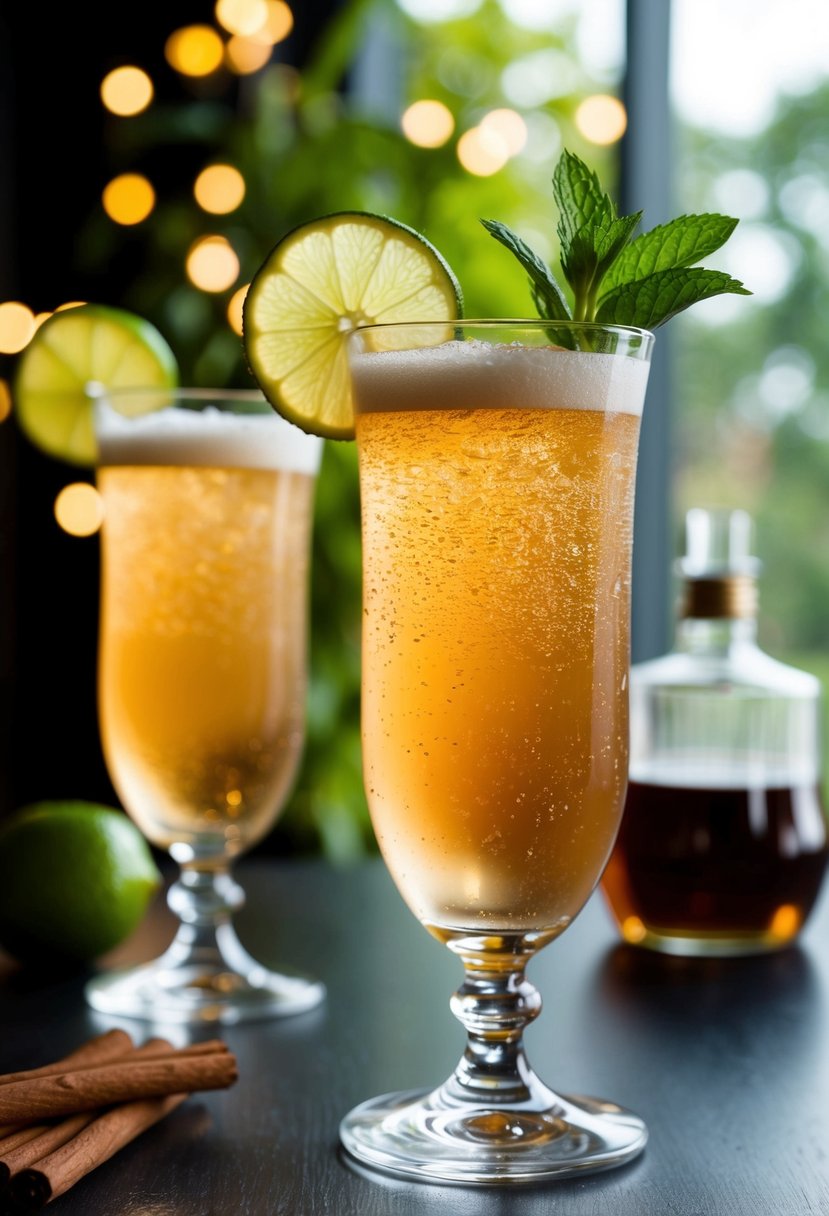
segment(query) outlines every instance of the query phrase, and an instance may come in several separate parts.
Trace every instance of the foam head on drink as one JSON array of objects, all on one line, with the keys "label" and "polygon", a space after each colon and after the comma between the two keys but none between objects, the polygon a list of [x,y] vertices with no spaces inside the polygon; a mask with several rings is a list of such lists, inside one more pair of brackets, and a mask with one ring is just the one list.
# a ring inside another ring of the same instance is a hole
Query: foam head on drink
[{"label": "foam head on drink", "polygon": [[458,930],[557,932],[579,911],[601,873],[618,827],[625,789],[628,740],[627,691],[632,510],[638,431],[648,369],[644,359],[555,349],[452,342],[428,349],[355,355],[352,360],[364,518],[363,744],[366,788],[381,849],[414,913],[438,935]]},{"label": "foam head on drink", "polygon": [[96,404],[95,423],[100,465],[180,465],[194,467],[231,467],[257,469],[279,469],[312,475],[318,471],[322,447],[322,440],[306,434],[273,413],[262,398],[262,413],[236,413],[208,405],[203,409],[167,408],[127,418],[103,399]]},{"label": "foam head on drink", "polygon": [[178,842],[229,855],[251,845],[268,830],[293,778],[303,741],[308,544],[314,481],[322,444],[272,414],[239,415],[216,410],[167,409],[129,421],[104,408],[97,428],[101,458],[98,480],[104,500],[101,651],[99,668],[101,733],[110,771],[125,806],[148,837],[162,847]]}]

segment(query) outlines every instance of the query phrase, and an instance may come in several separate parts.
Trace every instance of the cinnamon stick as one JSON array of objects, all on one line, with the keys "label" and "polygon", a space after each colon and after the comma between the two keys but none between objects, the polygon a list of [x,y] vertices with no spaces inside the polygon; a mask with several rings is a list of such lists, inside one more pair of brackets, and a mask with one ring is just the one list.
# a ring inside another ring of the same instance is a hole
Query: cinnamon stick
[{"label": "cinnamon stick", "polygon": [[12,1178],[8,1192],[16,1212],[27,1213],[36,1211],[71,1188],[79,1180],[183,1102],[187,1095],[180,1093],[125,1104],[107,1112],[89,1123],[73,1138],[37,1162],[36,1166],[19,1172]]},{"label": "cinnamon stick", "polygon": [[238,1078],[235,1059],[223,1043],[216,1045],[195,1045],[195,1049],[183,1049],[144,1058],[127,1058],[54,1074],[15,1080],[0,1085],[0,1122],[23,1124],[145,1098],[228,1087]]},{"label": "cinnamon stick", "polygon": [[3,1165],[6,1153],[14,1150],[19,1146],[26,1143],[40,1134],[44,1130],[44,1126],[35,1124],[19,1128],[0,1138],[0,1180],[2,1180],[3,1172]]},{"label": "cinnamon stick", "polygon": [[[25,1072],[0,1076],[0,1118],[14,1117],[18,1122],[0,1127],[0,1203],[7,1195],[17,1212],[33,1212],[74,1185],[77,1181],[186,1099],[188,1090],[224,1087],[236,1079],[235,1059],[222,1041],[212,1040],[177,1049],[164,1039],[155,1038],[135,1049],[125,1032],[115,1031],[94,1038],[57,1063]],[[71,1117],[31,1126],[32,1121],[71,1113]],[[98,1107],[113,1107],[103,1113]]]},{"label": "cinnamon stick", "polygon": [[[7,1181],[11,1174],[31,1166],[66,1142],[96,1117],[94,1111],[82,1115],[74,1116],[56,1123],[30,1126],[0,1140],[0,1185]],[[152,1038],[139,1047],[131,1050],[129,1059],[156,1057],[176,1051],[168,1041],[161,1038]]]},{"label": "cinnamon stick", "polygon": [[70,1070],[96,1066],[106,1061],[117,1059],[130,1053],[133,1048],[131,1040],[126,1047],[120,1046],[117,1050],[105,1051],[100,1054],[88,1049],[89,1045],[85,1045],[77,1053],[36,1069],[29,1069],[11,1073],[0,1074],[0,1086],[23,1079],[54,1075]]},{"label": "cinnamon stick", "polygon": [[[130,1041],[128,1048],[102,1054],[97,1058],[91,1053],[76,1059],[75,1055],[41,1068],[0,1075],[0,1092],[5,1084],[26,1081],[84,1071],[99,1067],[102,1063],[126,1062],[137,1059],[157,1059],[173,1054],[181,1057],[196,1056],[228,1051],[227,1045],[221,1040],[209,1040],[176,1049],[169,1041],[155,1036],[136,1049]],[[0,1127],[0,1136],[6,1134],[5,1125]]]},{"label": "cinnamon stick", "polygon": [[[31,1076],[33,1071],[36,1075],[48,1075],[50,1071],[62,1072],[68,1068],[101,1062],[124,1055],[133,1049],[133,1041],[124,1030],[115,1029],[93,1037],[56,1062],[41,1069],[31,1070],[25,1074],[6,1074],[0,1077],[0,1085],[5,1080],[14,1079],[22,1075]],[[42,1128],[32,1128],[20,1123],[0,1125],[0,1188],[8,1181],[10,1171],[4,1162],[5,1152],[10,1150],[30,1140],[41,1132]]]},{"label": "cinnamon stick", "polygon": [[[13,1080],[34,1075],[48,1075],[50,1071],[61,1072],[73,1067],[97,1063],[123,1055],[133,1050],[133,1041],[124,1030],[115,1029],[93,1037],[54,1063],[38,1070],[29,1070],[24,1073],[0,1074],[0,1084],[7,1080]],[[0,1139],[21,1129],[18,1125],[0,1125]]]},{"label": "cinnamon stick", "polygon": [[43,1126],[35,1125],[36,1135],[4,1153],[3,1163],[9,1171],[10,1176],[38,1162],[71,1139],[96,1118],[97,1112],[92,1111],[72,1116],[55,1123]]},{"label": "cinnamon stick", "polygon": [[128,1033],[120,1029],[113,1029],[92,1037],[80,1045],[56,1063],[53,1067],[66,1063],[74,1065],[99,1062],[119,1056],[132,1050],[134,1046],[132,1039]]}]

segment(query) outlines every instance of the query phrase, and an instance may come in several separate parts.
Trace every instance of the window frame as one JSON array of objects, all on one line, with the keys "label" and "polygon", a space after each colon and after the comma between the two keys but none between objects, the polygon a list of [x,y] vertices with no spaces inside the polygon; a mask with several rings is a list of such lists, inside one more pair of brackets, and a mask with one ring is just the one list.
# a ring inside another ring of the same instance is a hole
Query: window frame
[{"label": "window frame", "polygon": [[[640,441],[634,531],[632,629],[632,658],[635,663],[656,656],[669,648],[673,631],[670,591],[674,539],[672,533],[672,482],[673,340],[668,327],[659,331],[655,345]],[[626,0],[626,61],[622,91],[628,117],[627,131],[621,143],[620,186],[620,208],[624,214],[644,208],[647,229],[668,221],[674,213],[672,198],[673,131],[669,94],[671,0]]]}]

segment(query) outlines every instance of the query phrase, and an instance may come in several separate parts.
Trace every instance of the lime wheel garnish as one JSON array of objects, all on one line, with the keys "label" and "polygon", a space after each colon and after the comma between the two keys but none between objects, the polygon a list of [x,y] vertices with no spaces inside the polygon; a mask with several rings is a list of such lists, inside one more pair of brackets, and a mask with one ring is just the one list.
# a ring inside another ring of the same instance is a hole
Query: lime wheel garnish
[{"label": "lime wheel garnish", "polygon": [[[89,304],[55,313],[39,327],[20,358],[13,387],[14,410],[22,429],[34,444],[50,455],[77,465],[94,465],[97,454],[93,423],[94,397],[109,390],[173,388],[178,382],[178,368],[171,348],[152,324],[135,314],[101,305]],[[143,412],[149,407],[139,393],[131,399],[131,412]]]},{"label": "lime wheel garnish", "polygon": [[363,212],[342,212],[306,223],[287,234],[271,252],[252,281],[245,301],[243,326],[245,350],[251,370],[265,396],[278,412],[307,431],[327,438],[348,439],[354,436],[353,408],[345,342],[353,330],[368,325],[393,322],[454,321],[462,314],[462,298],[458,281],[442,256],[421,234],[395,220]]}]

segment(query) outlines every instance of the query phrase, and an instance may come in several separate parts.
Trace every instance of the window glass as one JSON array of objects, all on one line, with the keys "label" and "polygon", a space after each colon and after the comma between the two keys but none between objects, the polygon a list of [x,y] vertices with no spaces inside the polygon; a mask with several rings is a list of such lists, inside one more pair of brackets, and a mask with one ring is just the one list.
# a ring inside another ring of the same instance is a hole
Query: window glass
[{"label": "window glass", "polygon": [[728,245],[707,263],[744,281],[753,297],[724,296],[699,305],[676,321],[675,530],[679,540],[684,511],[691,506],[745,507],[756,519],[757,549],[764,565],[761,589],[761,639],[769,650],[829,678],[829,347],[827,340],[829,249],[829,8],[822,0],[738,0],[674,0],[671,75],[677,130],[675,199],[678,211],[720,211],[741,219]]}]

